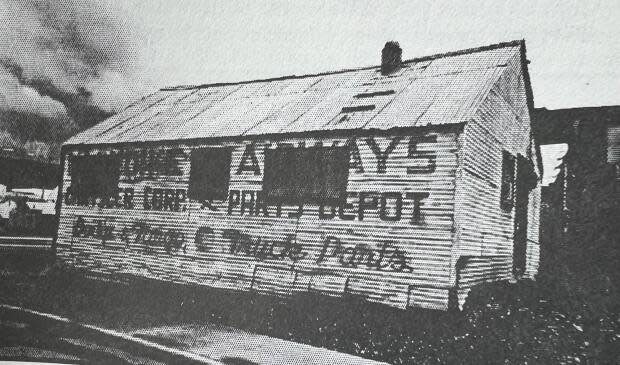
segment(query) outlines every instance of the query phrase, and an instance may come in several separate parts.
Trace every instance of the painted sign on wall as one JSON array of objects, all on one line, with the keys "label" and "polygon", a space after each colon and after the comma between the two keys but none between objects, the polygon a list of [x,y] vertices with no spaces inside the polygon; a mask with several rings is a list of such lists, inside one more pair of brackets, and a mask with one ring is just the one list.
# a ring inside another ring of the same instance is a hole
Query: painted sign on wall
[{"label": "painted sign on wall", "polygon": [[[305,259],[310,260],[317,265],[329,263],[351,268],[364,267],[370,269],[389,271],[409,272],[413,270],[406,253],[395,245],[394,241],[386,240],[376,247],[365,243],[348,243],[333,235],[325,236],[318,252],[298,242],[295,234],[286,235],[283,239],[268,239],[252,236],[237,229],[228,228],[220,230],[207,226],[201,226],[196,232],[194,243],[196,250],[200,252],[218,251],[217,243],[221,238],[226,244],[225,252],[234,255],[251,257],[260,261],[269,260],[281,260],[293,263]],[[164,252],[171,255],[188,253],[188,244],[184,233],[178,229],[157,227],[141,220],[119,227],[105,219],[90,219],[78,216],[73,224],[72,233],[73,238],[81,238],[94,239],[103,247],[153,254]]]},{"label": "painted sign on wall", "polygon": [[[268,234],[254,228],[251,223],[254,219],[296,220],[317,218],[321,222],[349,222],[353,225],[369,220],[390,223],[416,230],[427,226],[427,210],[433,202],[432,189],[417,190],[413,184],[419,175],[426,182],[438,169],[437,135],[432,134],[411,136],[354,138],[330,141],[332,145],[347,146],[349,155],[349,187],[337,201],[288,203],[268,200],[260,184],[252,184],[250,190],[238,182],[259,180],[265,172],[265,149],[276,147],[272,144],[248,143],[237,145],[233,150],[237,157],[231,159],[229,178],[236,181],[223,201],[195,201],[188,197],[187,181],[191,172],[190,163],[191,150],[182,148],[170,149],[158,148],[117,152],[121,157],[119,185],[109,199],[94,201],[88,205],[94,207],[144,211],[142,218],[135,221],[116,223],[104,218],[75,217],[72,226],[73,239],[84,239],[107,248],[147,254],[186,255],[207,255],[202,257],[229,255],[260,261],[279,261],[294,265],[302,262],[316,266],[332,266],[394,272],[414,272],[414,266],[411,255],[402,239],[386,236],[370,240],[361,240],[356,237],[326,228],[318,228],[313,231],[314,238],[310,239],[307,232],[301,239],[297,230],[287,231],[275,225]],[[205,221],[193,221],[196,226],[187,233],[187,227],[164,227],[148,221],[149,210],[189,214],[197,213],[209,218]],[[410,182],[409,188],[397,188],[385,182],[383,176],[400,176]],[[64,201],[66,205],[77,205],[68,186]],[[294,143],[283,143],[278,146],[303,147],[307,143],[302,140]],[[228,216],[234,224],[221,225],[212,223]],[[245,221],[236,221],[233,217],[247,217]],[[359,183],[369,179],[378,183]]]},{"label": "painted sign on wall", "polygon": [[170,228],[162,228],[142,221],[138,221],[129,226],[125,226],[119,229],[113,224],[105,219],[97,219],[89,220],[79,215],[73,225],[72,234],[73,238],[89,238],[97,240],[103,246],[121,248],[125,250],[138,249],[142,250],[146,253],[154,253],[158,248],[162,248],[165,253],[172,254],[177,253],[181,251],[185,251],[185,235],[181,230]]},{"label": "painted sign on wall", "polygon": [[[66,205],[96,206],[103,208],[114,208],[175,211],[185,211],[189,202],[186,189],[145,186],[118,188],[118,182],[137,183],[147,179],[165,181],[171,177],[187,177],[182,167],[189,159],[189,154],[180,148],[169,149],[155,148],[154,149],[122,150],[112,155],[120,159],[119,170],[119,178],[115,186],[106,188],[106,194],[99,194],[95,186],[89,199],[77,200],[72,184],[66,189],[64,201]],[[354,173],[365,173],[373,170],[376,175],[386,174],[389,157],[395,155],[396,148],[405,144],[407,149],[406,159],[401,159],[400,167],[408,175],[430,175],[436,170],[436,153],[428,150],[421,151],[419,147],[420,143],[436,143],[437,139],[436,135],[416,135],[406,138],[398,136],[385,139],[384,147],[373,137],[359,140],[352,138],[344,142],[348,148],[350,156],[350,171]],[[398,221],[406,218],[413,224],[421,223],[421,208],[429,193],[388,191],[384,192],[362,191],[346,191],[337,205],[321,205],[319,215],[321,219],[363,220],[367,210],[376,210],[383,221]],[[252,190],[248,191],[232,189],[228,193],[227,214],[274,216],[280,217],[282,210],[281,204],[267,204],[262,191]],[[261,175],[262,171],[257,153],[264,153],[264,148],[260,151],[253,142],[242,146],[243,153],[236,166],[231,166],[231,170],[240,176],[249,175]],[[288,213],[291,218],[303,216],[305,203],[301,202],[296,213]],[[212,201],[201,202],[200,207],[216,210]],[[135,194],[141,194],[143,204],[137,208],[134,203]],[[360,142],[373,154],[360,154]],[[353,200],[357,202],[355,211],[351,211]],[[305,147],[305,142],[301,141],[297,147]],[[341,141],[333,141],[336,146]]]},{"label": "painted sign on wall", "polygon": [[[423,224],[423,218],[421,211],[425,200],[430,194],[423,192],[386,192],[382,193],[370,192],[347,192],[339,204],[320,204],[318,208],[318,215],[319,219],[325,220],[338,218],[342,220],[363,220],[371,211],[378,214],[381,220],[388,221],[399,221],[403,218],[413,224]],[[230,190],[227,209],[228,215],[249,215],[269,217],[282,217],[282,204],[268,204],[262,196],[262,191],[246,191]],[[288,218],[300,218],[307,212],[304,208],[304,204],[299,204],[294,211],[287,214]]]}]

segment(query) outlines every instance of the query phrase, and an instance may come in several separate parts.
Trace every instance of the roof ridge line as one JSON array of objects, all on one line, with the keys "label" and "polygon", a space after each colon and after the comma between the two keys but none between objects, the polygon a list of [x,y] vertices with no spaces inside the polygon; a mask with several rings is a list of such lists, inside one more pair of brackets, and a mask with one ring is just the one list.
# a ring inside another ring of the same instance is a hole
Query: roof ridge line
[{"label": "roof ridge line", "polygon": [[[344,73],[367,70],[377,69],[381,66],[367,66],[363,67],[343,69],[339,70],[299,75],[292,75],[269,78],[249,80],[233,82],[223,82],[194,85],[185,85],[166,87],[160,89],[160,91],[173,91],[199,89],[213,87],[238,85],[294,79],[300,79],[313,77],[340,74]],[[525,39],[497,43],[483,46],[435,54],[406,60],[401,63],[407,64],[437,59],[442,58],[487,51],[502,48],[524,45]]]}]

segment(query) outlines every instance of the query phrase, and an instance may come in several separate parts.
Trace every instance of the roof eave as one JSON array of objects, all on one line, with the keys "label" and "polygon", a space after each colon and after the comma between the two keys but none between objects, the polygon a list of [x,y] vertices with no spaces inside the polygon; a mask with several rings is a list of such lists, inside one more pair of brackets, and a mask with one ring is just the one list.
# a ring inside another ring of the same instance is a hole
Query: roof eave
[{"label": "roof eave", "polygon": [[164,139],[160,140],[119,142],[91,143],[69,143],[65,142],[62,146],[63,151],[71,149],[106,147],[104,148],[133,146],[172,145],[186,144],[188,145],[204,143],[216,143],[224,141],[268,140],[268,139],[289,138],[334,137],[356,137],[379,136],[389,136],[402,135],[413,132],[436,130],[451,132],[460,132],[468,121],[462,121],[440,124],[432,124],[421,126],[396,127],[388,129],[350,129],[328,130],[317,130],[297,132],[245,135],[214,137],[206,137],[182,139]]}]

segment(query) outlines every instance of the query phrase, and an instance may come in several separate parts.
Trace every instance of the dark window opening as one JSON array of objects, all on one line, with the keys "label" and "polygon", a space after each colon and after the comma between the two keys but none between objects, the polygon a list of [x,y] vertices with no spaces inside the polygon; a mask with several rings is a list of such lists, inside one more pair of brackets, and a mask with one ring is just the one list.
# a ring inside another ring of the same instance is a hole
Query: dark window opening
[{"label": "dark window opening", "polygon": [[503,151],[502,171],[501,186],[501,201],[500,199],[501,208],[506,211],[511,211],[514,205],[514,196],[515,174],[515,157],[506,151]]},{"label": "dark window opening", "polygon": [[345,194],[348,179],[349,161],[348,147],[336,147],[282,148],[265,150],[265,160],[263,190],[266,200],[287,204],[319,203],[318,204],[340,201]]},{"label": "dark window opening", "polygon": [[120,174],[120,159],[118,155],[95,155],[91,156],[71,156],[71,192],[73,196],[73,201],[79,205],[94,205],[98,200],[106,202],[116,198],[118,193],[118,185]]},{"label": "dark window opening", "polygon": [[199,201],[224,200],[227,198],[230,178],[231,152],[230,148],[205,148],[193,150],[191,154],[191,167],[188,191],[188,197]]}]

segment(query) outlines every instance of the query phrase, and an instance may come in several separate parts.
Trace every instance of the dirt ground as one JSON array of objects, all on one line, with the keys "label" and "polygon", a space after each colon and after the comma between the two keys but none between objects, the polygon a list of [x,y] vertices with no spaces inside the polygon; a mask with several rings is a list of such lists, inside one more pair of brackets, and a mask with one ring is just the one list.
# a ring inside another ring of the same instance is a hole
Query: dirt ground
[{"label": "dirt ground", "polygon": [[[477,364],[490,363],[523,364],[620,364],[620,304],[617,281],[595,269],[590,276],[575,276],[558,265],[553,275],[542,275],[535,281],[489,284],[473,290],[463,311],[456,313],[416,310],[404,311],[367,303],[354,298],[335,299],[306,295],[284,300],[248,293],[238,293],[137,280],[123,283],[88,279],[82,273],[70,270],[54,262],[52,254],[25,255],[0,253],[0,302],[66,316],[76,320],[109,328],[119,328],[129,331],[140,328],[197,324],[210,324],[226,326],[396,364]],[[170,338],[153,336],[150,340],[169,345]]]}]

